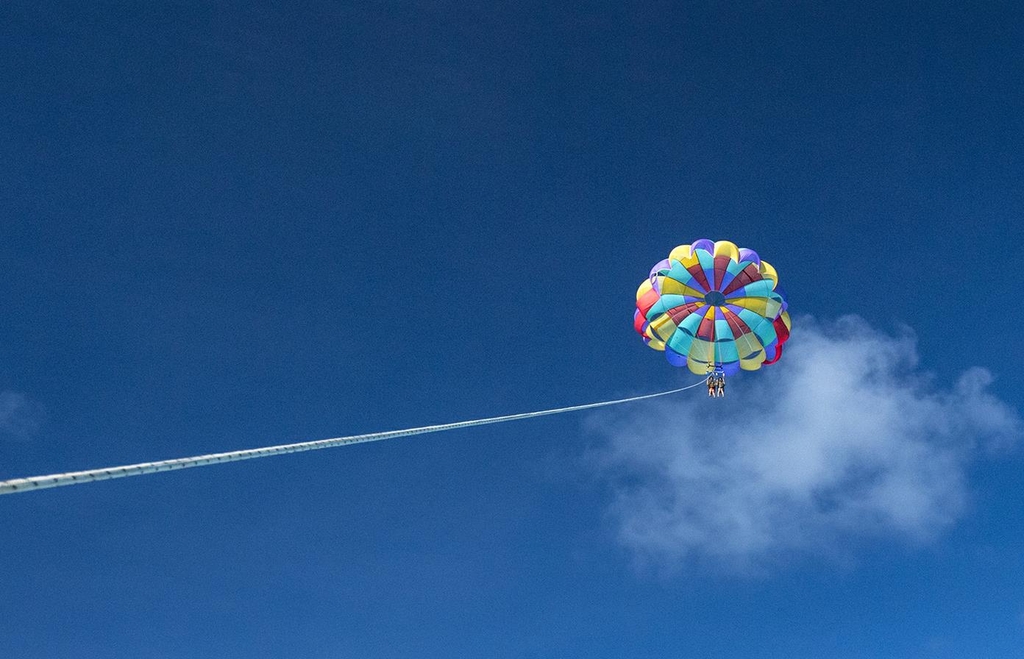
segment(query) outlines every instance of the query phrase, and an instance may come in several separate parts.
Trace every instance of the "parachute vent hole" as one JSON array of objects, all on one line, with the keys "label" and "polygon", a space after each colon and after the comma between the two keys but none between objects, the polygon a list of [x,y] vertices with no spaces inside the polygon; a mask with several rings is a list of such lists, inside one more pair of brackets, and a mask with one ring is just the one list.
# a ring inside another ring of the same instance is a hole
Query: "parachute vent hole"
[{"label": "parachute vent hole", "polygon": [[716,290],[714,290],[707,293],[704,297],[704,301],[711,306],[721,306],[725,305],[725,298],[724,294]]}]

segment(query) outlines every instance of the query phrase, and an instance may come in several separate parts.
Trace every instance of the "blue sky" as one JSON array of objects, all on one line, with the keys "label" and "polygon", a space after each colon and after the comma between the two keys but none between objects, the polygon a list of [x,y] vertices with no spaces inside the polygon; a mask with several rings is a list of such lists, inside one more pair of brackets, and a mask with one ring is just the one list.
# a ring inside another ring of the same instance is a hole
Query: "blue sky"
[{"label": "blue sky", "polygon": [[[0,264],[0,479],[535,410],[668,389],[690,381],[632,333],[635,286],[673,246],[707,236],[752,247],[778,268],[796,318],[790,354],[769,372],[740,375],[717,410],[701,398],[512,424],[3,498],[0,502],[0,651],[4,656],[243,657],[1020,657],[1024,651],[1024,466],[1019,450],[1024,315],[1014,265],[1021,236],[1024,86],[1019,81],[1024,12],[1014,3],[737,3],[396,3],[10,3],[0,8]],[[860,486],[863,470],[884,475],[885,492]]]}]

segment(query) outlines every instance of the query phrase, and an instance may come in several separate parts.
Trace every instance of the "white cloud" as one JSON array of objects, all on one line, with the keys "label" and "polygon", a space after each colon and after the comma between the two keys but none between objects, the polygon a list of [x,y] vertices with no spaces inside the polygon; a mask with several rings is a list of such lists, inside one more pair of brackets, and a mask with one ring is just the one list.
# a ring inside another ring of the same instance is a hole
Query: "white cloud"
[{"label": "white cloud", "polygon": [[27,440],[38,430],[42,417],[42,409],[38,404],[34,403],[22,394],[10,391],[1,391],[0,396],[0,438],[20,440]]},{"label": "white cloud", "polygon": [[612,480],[614,495],[612,510],[622,542],[641,558],[669,568],[705,560],[740,568],[760,567],[787,554],[797,552],[839,555],[855,541],[882,536],[917,542],[932,538],[962,515],[968,499],[965,469],[979,445],[1006,447],[1022,434],[1018,414],[987,391],[993,377],[983,368],[968,369],[951,390],[938,390],[919,368],[915,340],[910,334],[894,337],[876,331],[860,318],[848,317],[832,324],[820,324],[808,318],[800,319],[782,362],[753,375],[731,378],[726,399],[708,400],[702,395],[592,416],[590,425],[607,440],[593,456],[601,474]]}]

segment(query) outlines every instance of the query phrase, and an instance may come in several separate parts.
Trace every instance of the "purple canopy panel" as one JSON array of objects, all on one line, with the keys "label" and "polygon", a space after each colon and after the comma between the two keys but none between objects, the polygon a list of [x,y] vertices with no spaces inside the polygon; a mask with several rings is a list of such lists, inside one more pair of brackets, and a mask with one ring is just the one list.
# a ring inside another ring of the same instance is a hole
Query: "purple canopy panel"
[{"label": "purple canopy panel", "polygon": [[746,248],[739,248],[738,253],[741,262],[745,261],[754,263],[759,266],[761,262],[759,255],[753,250]]},{"label": "purple canopy panel", "polygon": [[715,250],[714,242],[710,240],[706,239],[701,239],[696,241],[691,245],[691,249],[695,252],[696,250],[701,249],[713,255]]},{"label": "purple canopy panel", "polygon": [[664,259],[656,264],[650,271],[650,278],[652,282],[661,270],[667,270],[671,268],[669,259]]}]

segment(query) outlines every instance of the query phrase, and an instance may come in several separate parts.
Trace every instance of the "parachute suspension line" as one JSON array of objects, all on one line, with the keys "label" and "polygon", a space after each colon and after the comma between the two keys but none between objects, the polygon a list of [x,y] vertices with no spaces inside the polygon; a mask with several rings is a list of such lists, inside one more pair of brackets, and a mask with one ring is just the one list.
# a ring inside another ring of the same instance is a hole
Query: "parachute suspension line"
[{"label": "parachute suspension line", "polygon": [[160,472],[271,456],[280,454],[301,452],[451,430],[506,422],[623,404],[675,394],[705,384],[703,380],[690,385],[667,391],[608,401],[552,409],[407,429],[381,432],[218,453],[121,466],[15,479],[0,481],[0,495]]}]

